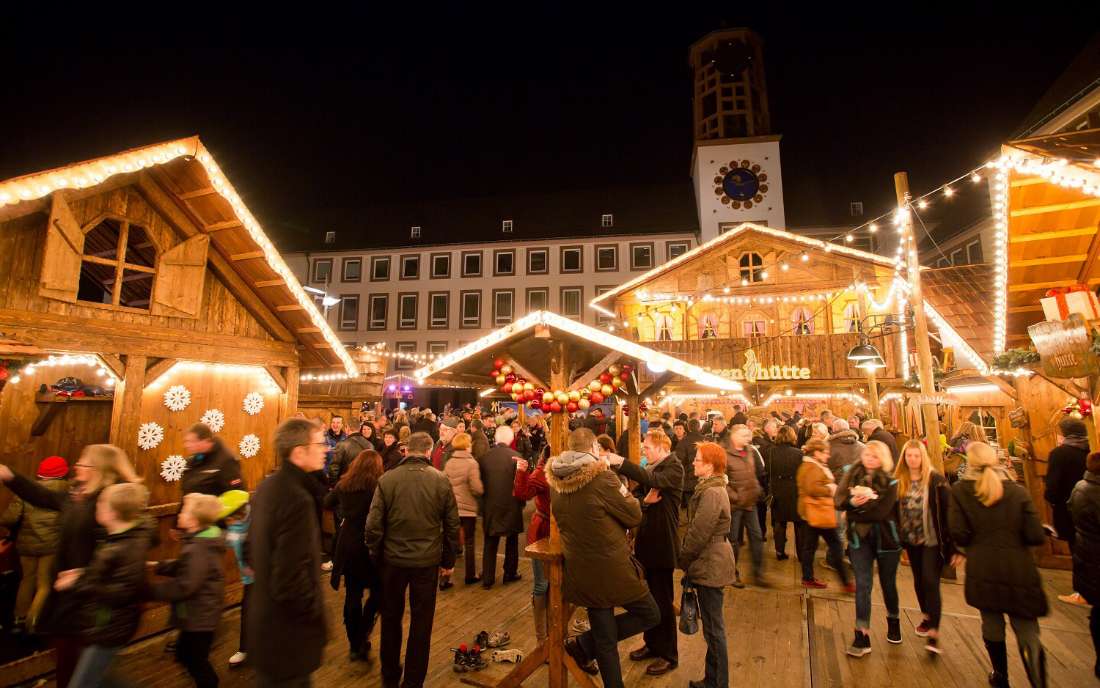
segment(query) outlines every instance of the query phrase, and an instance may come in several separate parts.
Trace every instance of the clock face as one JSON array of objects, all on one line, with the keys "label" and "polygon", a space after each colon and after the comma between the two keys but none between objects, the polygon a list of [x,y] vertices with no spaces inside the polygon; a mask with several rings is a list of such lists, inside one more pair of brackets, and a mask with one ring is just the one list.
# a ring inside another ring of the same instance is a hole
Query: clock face
[{"label": "clock face", "polygon": [[727,172],[722,179],[722,188],[726,195],[733,200],[742,201],[751,200],[758,193],[760,183],[756,174],[751,169],[739,168]]},{"label": "clock face", "polygon": [[767,182],[768,177],[759,164],[755,164],[749,160],[735,161],[721,167],[713,179],[715,185],[714,192],[721,202],[735,209],[751,209],[754,205],[762,202],[769,189]]}]

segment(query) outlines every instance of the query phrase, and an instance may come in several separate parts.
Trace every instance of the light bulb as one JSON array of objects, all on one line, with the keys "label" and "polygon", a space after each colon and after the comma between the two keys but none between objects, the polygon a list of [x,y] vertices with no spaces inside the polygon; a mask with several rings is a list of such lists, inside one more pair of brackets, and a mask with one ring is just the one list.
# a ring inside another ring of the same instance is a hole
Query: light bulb
[{"label": "light bulb", "polygon": [[875,233],[878,229],[878,225],[874,223],[871,223],[868,227],[868,231],[871,233]]}]

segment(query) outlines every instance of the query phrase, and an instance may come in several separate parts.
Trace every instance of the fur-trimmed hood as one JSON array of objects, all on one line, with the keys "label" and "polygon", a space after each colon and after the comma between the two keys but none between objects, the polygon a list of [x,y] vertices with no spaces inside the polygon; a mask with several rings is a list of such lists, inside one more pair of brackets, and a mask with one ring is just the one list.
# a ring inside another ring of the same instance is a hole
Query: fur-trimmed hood
[{"label": "fur-trimmed hood", "polygon": [[568,494],[576,492],[593,480],[596,476],[608,469],[608,464],[602,460],[597,460],[581,467],[570,475],[560,478],[554,475],[552,467],[560,457],[553,457],[545,465],[544,470],[548,484],[551,489],[563,494]]}]

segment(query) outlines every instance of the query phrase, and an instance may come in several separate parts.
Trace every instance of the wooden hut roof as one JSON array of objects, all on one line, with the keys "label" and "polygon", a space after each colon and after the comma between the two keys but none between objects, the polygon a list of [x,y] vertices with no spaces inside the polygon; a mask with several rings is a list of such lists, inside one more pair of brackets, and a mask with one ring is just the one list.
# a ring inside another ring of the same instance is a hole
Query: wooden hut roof
[{"label": "wooden hut roof", "polygon": [[922,294],[927,305],[931,305],[935,310],[951,327],[962,338],[986,361],[992,360],[993,352],[993,267],[986,264],[981,264],[922,270]]},{"label": "wooden hut roof", "polygon": [[237,296],[252,310],[262,310],[260,321],[276,322],[298,342],[304,366],[343,367],[349,375],[357,375],[356,364],[326,321],[214,159],[196,135],[188,138],[155,144],[57,168],[0,181],[0,220],[46,210],[50,194],[64,189],[76,194],[94,193],[101,186],[131,182],[166,195],[171,208],[159,208],[167,214],[166,220],[192,223],[208,235],[222,262],[242,280]]}]

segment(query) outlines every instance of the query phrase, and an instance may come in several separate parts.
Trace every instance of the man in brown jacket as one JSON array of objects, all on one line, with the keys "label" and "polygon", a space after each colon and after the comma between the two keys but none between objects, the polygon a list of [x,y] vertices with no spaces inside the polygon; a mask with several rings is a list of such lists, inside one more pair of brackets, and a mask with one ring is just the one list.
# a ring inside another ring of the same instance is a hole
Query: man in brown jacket
[{"label": "man in brown jacket", "polygon": [[[566,649],[584,670],[595,674],[594,658],[605,688],[623,688],[617,644],[654,626],[660,621],[660,612],[647,586],[641,565],[632,557],[625,530],[638,526],[642,520],[641,507],[599,456],[599,448],[593,433],[588,428],[579,428],[570,433],[567,451],[550,459],[545,470],[551,493],[551,506],[560,531],[564,558],[563,594],[567,602],[587,608],[591,630],[566,641]],[[615,617],[615,607],[622,607],[626,612]]]},{"label": "man in brown jacket", "polygon": [[[727,454],[726,474],[729,481],[727,488],[731,506],[731,525],[729,537],[735,556],[739,560],[740,543],[742,539],[742,529],[747,530],[753,567],[754,583],[759,586],[765,585],[762,574],[763,552],[763,537],[755,507],[762,490],[758,477],[763,471],[763,461],[755,447],[751,444],[752,432],[746,425],[736,425],[731,430],[728,442],[723,445]],[[735,587],[741,587],[739,572]]]}]

